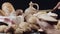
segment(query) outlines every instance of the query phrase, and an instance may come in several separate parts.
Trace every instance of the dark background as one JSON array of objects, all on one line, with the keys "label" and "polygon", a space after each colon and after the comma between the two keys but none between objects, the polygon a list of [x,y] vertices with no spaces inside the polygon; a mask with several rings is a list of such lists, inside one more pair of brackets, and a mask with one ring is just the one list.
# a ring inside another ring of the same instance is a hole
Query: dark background
[{"label": "dark background", "polygon": [[[27,7],[28,9],[29,3],[31,0],[0,0],[0,9],[1,7],[4,2],[9,2],[13,4],[11,5],[13,5],[15,9],[21,9],[25,10]],[[39,5],[40,9],[52,9],[60,0],[32,0],[32,2],[40,4]]]}]

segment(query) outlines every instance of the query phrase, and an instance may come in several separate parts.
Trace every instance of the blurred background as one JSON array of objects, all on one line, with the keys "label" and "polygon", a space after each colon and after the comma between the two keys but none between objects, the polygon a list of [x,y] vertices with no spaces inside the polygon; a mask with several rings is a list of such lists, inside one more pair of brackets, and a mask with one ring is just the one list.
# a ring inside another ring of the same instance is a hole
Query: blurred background
[{"label": "blurred background", "polygon": [[13,5],[15,9],[23,9],[24,10],[29,7],[29,2],[31,1],[35,3],[38,3],[41,10],[42,9],[52,9],[60,0],[0,0],[0,9],[1,7],[4,2],[9,2],[13,4],[11,5]]}]

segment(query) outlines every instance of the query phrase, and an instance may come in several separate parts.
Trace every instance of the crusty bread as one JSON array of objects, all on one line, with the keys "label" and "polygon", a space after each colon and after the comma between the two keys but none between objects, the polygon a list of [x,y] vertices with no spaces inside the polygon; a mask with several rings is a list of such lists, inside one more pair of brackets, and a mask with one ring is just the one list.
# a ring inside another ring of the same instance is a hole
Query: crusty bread
[{"label": "crusty bread", "polygon": [[6,2],[2,4],[2,10],[8,15],[13,12],[15,11],[15,10],[11,3],[7,2]]},{"label": "crusty bread", "polygon": [[4,11],[0,9],[0,14],[1,16],[5,16],[6,15]]},{"label": "crusty bread", "polygon": [[7,27],[8,26],[2,25],[0,27],[0,32],[4,32],[4,31]]}]

